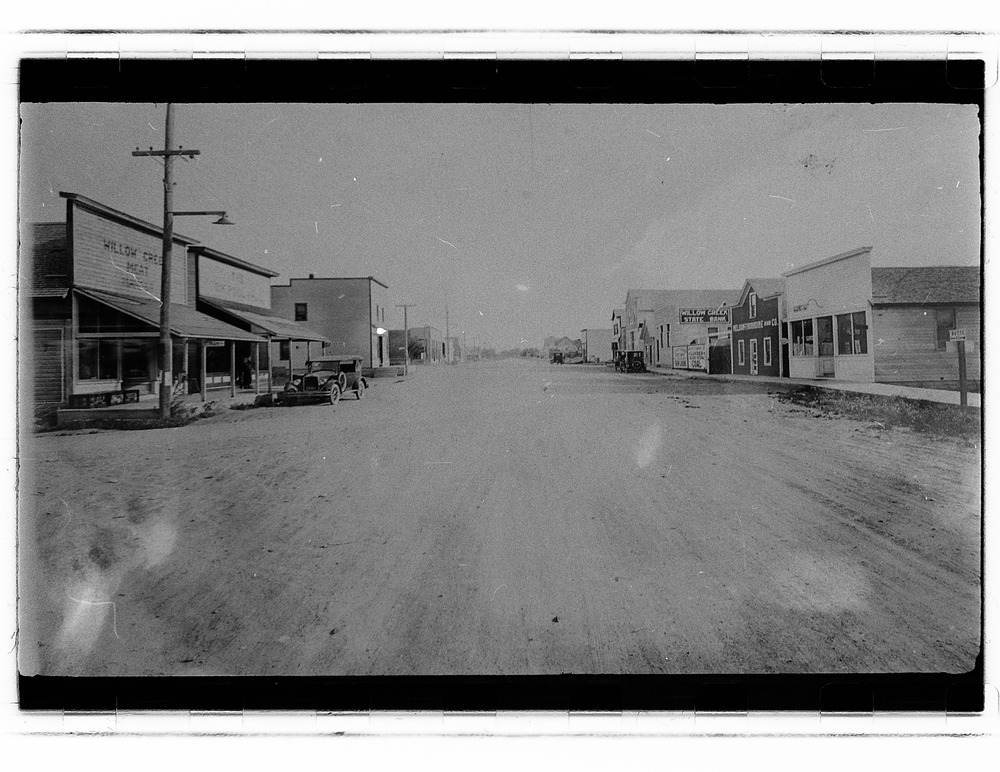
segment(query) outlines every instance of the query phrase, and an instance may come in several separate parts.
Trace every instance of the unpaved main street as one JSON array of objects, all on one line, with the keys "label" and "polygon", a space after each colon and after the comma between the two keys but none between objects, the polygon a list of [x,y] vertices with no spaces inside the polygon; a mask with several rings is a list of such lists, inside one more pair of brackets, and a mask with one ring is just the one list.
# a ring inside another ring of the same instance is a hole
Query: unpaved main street
[{"label": "unpaved main street", "polygon": [[404,382],[381,378],[362,400],[335,405],[232,411],[178,429],[38,435],[22,443],[19,535],[20,671],[53,675],[236,674],[240,675],[645,673],[960,672],[973,668],[980,630],[980,448],[840,418],[824,418],[780,402],[763,385],[617,373],[607,368],[515,360],[419,369]]}]

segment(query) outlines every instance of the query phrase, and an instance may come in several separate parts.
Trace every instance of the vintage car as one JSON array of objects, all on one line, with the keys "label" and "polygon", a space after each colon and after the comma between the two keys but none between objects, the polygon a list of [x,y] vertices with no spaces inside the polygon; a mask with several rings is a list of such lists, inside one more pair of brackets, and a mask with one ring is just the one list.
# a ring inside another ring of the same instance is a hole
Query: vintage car
[{"label": "vintage car", "polygon": [[615,369],[621,372],[645,372],[646,368],[644,362],[644,350],[617,351],[615,362]]},{"label": "vintage car", "polygon": [[564,364],[564,354],[561,352],[553,352],[551,356],[551,363],[556,364]]},{"label": "vintage car", "polygon": [[368,383],[361,373],[361,356],[343,355],[325,357],[307,362],[305,373],[294,377],[285,386],[279,397],[280,404],[291,405],[324,403],[335,404],[346,392],[353,392],[357,399],[361,400]]}]

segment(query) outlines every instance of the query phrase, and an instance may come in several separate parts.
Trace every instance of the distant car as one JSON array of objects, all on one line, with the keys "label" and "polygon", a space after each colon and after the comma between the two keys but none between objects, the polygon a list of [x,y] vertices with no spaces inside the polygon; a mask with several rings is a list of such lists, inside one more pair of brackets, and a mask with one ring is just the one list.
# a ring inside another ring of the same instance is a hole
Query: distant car
[{"label": "distant car", "polygon": [[361,356],[346,355],[321,358],[307,362],[305,373],[295,377],[286,384],[279,401],[286,405],[314,404],[323,403],[335,404],[347,392],[353,392],[357,399],[361,399],[367,387],[367,381],[361,374]]},{"label": "distant car", "polygon": [[644,354],[644,350],[617,351],[615,362],[615,370],[622,372],[645,372]]},{"label": "distant car", "polygon": [[564,364],[564,354],[561,352],[554,352],[551,359],[551,363],[556,364]]}]

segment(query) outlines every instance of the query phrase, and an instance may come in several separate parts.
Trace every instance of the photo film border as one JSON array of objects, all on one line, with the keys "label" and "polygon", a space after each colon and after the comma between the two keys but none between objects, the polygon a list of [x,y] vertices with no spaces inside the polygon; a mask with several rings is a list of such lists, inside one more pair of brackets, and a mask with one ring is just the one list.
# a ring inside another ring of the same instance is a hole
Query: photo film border
[{"label": "photo film border", "polygon": [[19,676],[20,708],[27,711],[270,711],[638,711],[748,714],[758,712],[784,712],[876,714],[883,713],[982,713],[985,705],[981,666],[966,674],[825,675],[821,674],[736,676],[666,675],[404,676],[269,677],[263,676],[103,677]]},{"label": "photo film border", "polygon": [[[19,97],[22,102],[311,102],[598,103],[608,104],[804,102],[820,103],[925,102],[978,105],[983,116],[987,64],[979,58],[952,60],[944,57],[882,60],[870,58],[754,59],[739,56],[704,59],[463,59],[459,60],[344,58],[291,59],[218,58],[26,57],[19,62]],[[517,710],[652,711],[739,713],[756,711],[978,713],[985,709],[983,658],[981,653],[973,670],[965,674],[642,675],[282,677],[251,676],[101,677],[18,676],[19,706],[25,711],[332,710],[361,711]]]}]

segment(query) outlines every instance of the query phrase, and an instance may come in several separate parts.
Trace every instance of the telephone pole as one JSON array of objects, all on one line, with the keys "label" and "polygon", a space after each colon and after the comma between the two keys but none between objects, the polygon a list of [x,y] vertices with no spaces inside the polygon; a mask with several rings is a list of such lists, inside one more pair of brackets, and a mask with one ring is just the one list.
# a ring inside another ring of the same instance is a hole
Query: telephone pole
[{"label": "telephone pole", "polygon": [[445,340],[446,360],[446,364],[451,364],[451,352],[449,318],[448,307],[446,303],[446,335]]},{"label": "telephone pole", "polygon": [[172,383],[172,340],[170,330],[171,265],[173,233],[173,181],[172,168],[174,158],[180,156],[193,157],[201,151],[180,148],[172,149],[173,133],[173,105],[169,103],[166,106],[166,120],[164,150],[133,151],[132,156],[155,156],[162,157],[164,161],[164,199],[163,236],[160,299],[161,303],[160,324],[160,343],[161,381],[159,393],[160,417],[166,419],[170,414]]},{"label": "telephone pole", "polygon": [[409,307],[415,307],[411,304],[402,304],[400,305],[396,305],[397,308],[403,308],[404,312],[404,378],[408,373],[408,368],[410,355],[409,350],[408,323],[407,313]]}]

